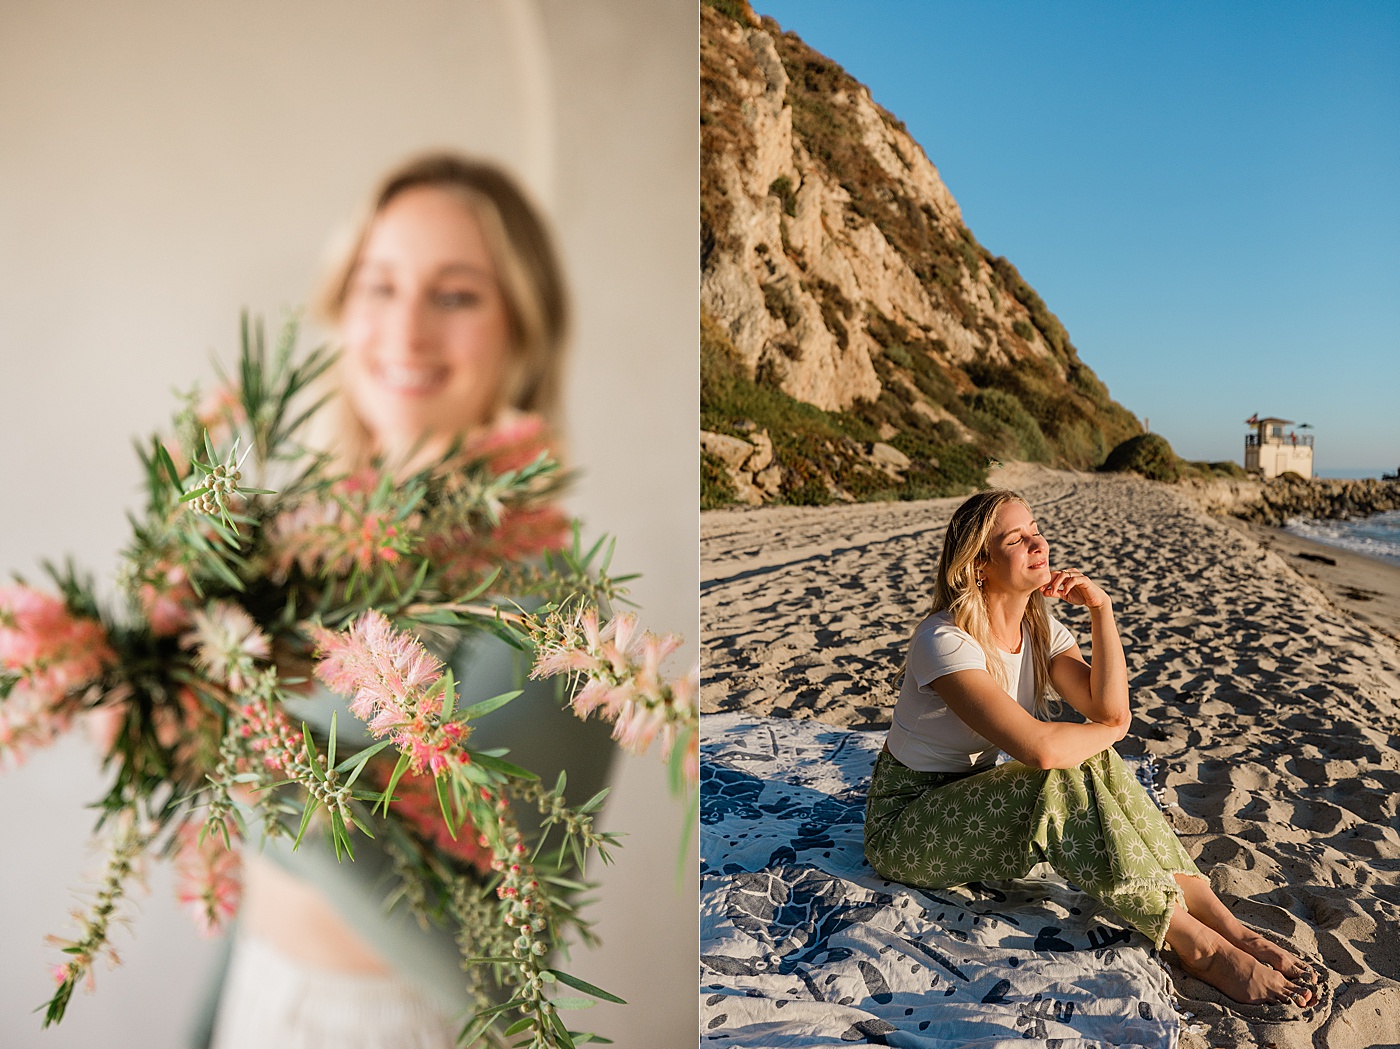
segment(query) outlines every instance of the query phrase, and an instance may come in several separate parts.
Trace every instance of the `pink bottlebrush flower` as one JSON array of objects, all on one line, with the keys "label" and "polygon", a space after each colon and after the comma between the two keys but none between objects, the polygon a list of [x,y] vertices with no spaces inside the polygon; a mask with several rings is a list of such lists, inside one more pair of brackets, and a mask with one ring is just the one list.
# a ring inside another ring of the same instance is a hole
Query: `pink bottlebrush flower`
[{"label": "pink bottlebrush flower", "polygon": [[410,755],[410,767],[415,773],[426,768],[436,775],[446,771],[467,733],[461,725],[441,725],[437,719],[442,709],[442,697],[436,690],[442,679],[442,664],[411,635],[395,629],[387,617],[377,610],[368,610],[342,633],[313,626],[309,629],[320,660],[315,675],[333,691],[351,698],[350,711],[364,722],[375,737],[390,736],[401,751]]},{"label": "pink bottlebrush flower", "polygon": [[378,486],[382,478],[381,472],[373,467],[365,467],[338,480],[331,488],[335,493],[346,495],[367,495],[373,492]]},{"label": "pink bottlebrush flower", "polygon": [[509,508],[502,514],[500,522],[490,535],[490,545],[497,558],[520,561],[535,557],[547,550],[563,549],[570,537],[572,527],[570,518],[552,505],[530,508]]},{"label": "pink bottlebrush flower", "polygon": [[692,784],[698,783],[699,773],[699,734],[692,732],[688,738],[682,766],[682,772],[686,782]]},{"label": "pink bottlebrush flower", "polygon": [[546,552],[562,549],[569,543],[572,525],[569,518],[552,505],[531,508],[507,507],[502,510],[498,525],[485,535],[458,528],[425,537],[423,549],[430,559],[443,565],[446,580],[453,586],[464,586],[483,573],[502,563],[526,562]]},{"label": "pink bottlebrush flower", "polygon": [[[241,857],[237,851],[226,846],[223,836],[215,831],[206,832],[200,842],[201,827],[187,824],[178,832],[179,850],[174,861],[177,899],[189,912],[200,934],[209,937],[219,933],[236,914],[241,898]],[[236,840],[230,827],[231,841]]]},{"label": "pink bottlebrush flower", "polygon": [[265,765],[274,771],[286,772],[302,760],[303,734],[294,729],[280,705],[272,706],[265,697],[255,693],[243,706],[236,708],[238,723],[234,731],[249,741],[250,749],[261,756]]},{"label": "pink bottlebrush flower", "polygon": [[469,437],[463,447],[463,454],[471,459],[486,460],[493,473],[499,475],[529,465],[542,453],[551,451],[551,436],[543,419],[536,415],[521,413],[507,413],[488,429]]},{"label": "pink bottlebrush flower", "polygon": [[9,758],[17,766],[23,763],[28,751],[51,744],[70,725],[71,719],[67,712],[52,710],[34,694],[14,692],[0,711],[0,759]]},{"label": "pink bottlebrush flower", "polygon": [[151,629],[153,635],[157,637],[170,637],[179,633],[191,624],[192,611],[198,599],[182,568],[176,565],[159,574],[157,581],[144,583],[139,587],[137,595],[138,603]]},{"label": "pink bottlebrush flower", "polygon": [[205,609],[195,611],[191,616],[193,629],[181,638],[181,646],[195,650],[194,662],[217,684],[226,685],[236,694],[249,683],[255,660],[268,660],[271,653],[269,640],[249,614],[237,604],[229,601],[214,601]]},{"label": "pink bottlebrush flower", "polygon": [[285,581],[294,565],[309,576],[322,564],[331,565],[340,555],[338,551],[343,544],[343,531],[341,526],[342,508],[333,501],[324,502],[308,501],[276,517],[268,524],[266,533],[271,554],[271,572],[275,581]]},{"label": "pink bottlebrush flower", "polygon": [[[636,615],[620,613],[605,625],[599,626],[596,610],[588,608],[571,619],[553,616],[532,631],[538,650],[531,677],[545,677],[560,673],[577,674],[583,681],[570,702],[580,719],[596,712],[614,722],[613,736],[627,751],[642,752],[659,739],[664,758],[687,728],[693,737],[693,722],[697,716],[698,668],[669,683],[662,679],[661,664],[681,645],[679,637],[640,630]],[[681,767],[691,783],[698,777],[698,756],[692,761],[688,748]]]},{"label": "pink bottlebrush flower", "polygon": [[46,696],[55,701],[71,691],[94,680],[115,658],[101,624],[88,618],[73,616],[62,599],[24,586],[0,587],[0,668],[17,674],[23,687]]},{"label": "pink bottlebrush flower", "polygon": [[398,560],[404,551],[399,529],[386,521],[384,515],[376,513],[367,513],[360,521],[357,533],[353,535],[347,552],[362,570],[371,570],[377,561],[392,563]]}]

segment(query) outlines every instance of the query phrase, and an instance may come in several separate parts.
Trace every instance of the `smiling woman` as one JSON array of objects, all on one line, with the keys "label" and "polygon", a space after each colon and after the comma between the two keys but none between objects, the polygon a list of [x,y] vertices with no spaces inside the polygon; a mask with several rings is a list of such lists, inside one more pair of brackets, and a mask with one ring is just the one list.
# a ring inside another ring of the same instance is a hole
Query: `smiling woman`
[{"label": "smiling woman", "polygon": [[342,416],[358,457],[371,450],[392,457],[440,454],[456,436],[494,420],[503,409],[533,412],[553,421],[567,320],[566,298],[555,251],[537,212],[513,180],[492,165],[449,154],[429,154],[402,165],[383,179],[357,232],[326,279],[319,304],[323,316],[340,330],[345,353],[342,376],[347,413]]},{"label": "smiling woman", "polygon": [[[515,181],[494,165],[439,151],[411,159],[381,179],[353,233],[328,270],[318,305],[343,350],[329,393],[338,404],[318,442],[352,474],[380,460],[402,471],[436,462],[458,442],[538,429],[539,417],[553,413],[566,326],[564,281],[546,224]],[[213,1036],[215,1049],[251,1049],[270,1044],[296,1046],[338,1043],[352,1029],[358,1045],[444,1047],[453,1043],[454,1017],[467,1009],[459,957],[450,935],[383,918],[383,882],[395,858],[365,842],[354,863],[333,863],[310,842],[293,851],[272,840],[247,861],[247,897]],[[605,787],[614,749],[599,722],[583,723],[560,708],[551,686],[529,681],[519,699],[482,717],[472,735],[476,747],[501,746],[551,784],[566,772],[571,797],[584,801]],[[477,701],[521,687],[512,675],[512,651],[496,638],[461,646],[454,661],[464,688]],[[323,692],[297,713],[328,733],[335,700]],[[343,710],[339,732],[346,747],[367,743],[344,728],[354,722]]]},{"label": "smiling woman", "polygon": [[[1108,594],[1079,570],[1051,570],[1048,547],[1025,500],[1013,492],[993,489],[974,495],[957,508],[947,528],[930,613],[915,629],[887,743],[876,762],[867,800],[864,852],[874,869],[886,878],[928,888],[1025,877],[1043,861],[1115,910],[1159,948],[1170,943],[1187,971],[1243,1003],[1317,1002],[1316,975],[1307,964],[1239,922],[1216,896],[1158,809],[1112,748],[1131,724],[1125,660]],[[1089,609],[1092,627],[1092,668],[1068,629],[1048,613],[1047,596]],[[1043,720],[1050,686],[1085,719],[1082,723]],[[998,749],[1014,759],[996,765]]]}]

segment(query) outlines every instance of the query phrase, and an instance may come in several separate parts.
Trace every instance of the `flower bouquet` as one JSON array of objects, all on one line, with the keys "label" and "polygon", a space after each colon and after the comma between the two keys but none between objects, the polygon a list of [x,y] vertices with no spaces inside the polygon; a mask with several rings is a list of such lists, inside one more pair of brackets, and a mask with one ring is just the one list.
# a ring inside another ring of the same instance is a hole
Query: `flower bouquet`
[{"label": "flower bouquet", "polygon": [[[461,1041],[568,1047],[593,1037],[567,1028],[560,1011],[615,997],[551,965],[566,934],[591,939],[575,900],[585,856],[617,845],[593,825],[604,795],[565,801],[566,776],[548,784],[500,750],[472,749],[472,723],[518,697],[518,691],[463,706],[445,658],[461,638],[487,632],[534,656],[531,676],[561,678],[561,703],[611,719],[619,745],[638,752],[657,740],[671,764],[673,789],[686,791],[697,779],[697,669],[675,680],[664,679],[661,664],[680,642],[639,630],[633,614],[612,612],[627,578],[610,575],[604,541],[583,549],[575,526],[553,503],[567,479],[549,453],[541,421],[522,415],[459,443],[433,464],[406,475],[382,464],[346,474],[298,436],[323,402],[306,403],[332,357],[321,348],[298,360],[296,325],[289,322],[272,352],[245,316],[239,368],[214,398],[186,397],[170,433],[140,445],[146,496],[118,575],[119,607],[103,608],[89,578],[48,565],[57,594],[18,583],[0,589],[0,760],[48,742],[82,715],[101,737],[112,786],[99,805],[107,858],[101,885],[72,938],[55,941],[63,952],[43,1022],[57,1022],[100,958],[116,961],[111,939],[130,882],[146,854],[174,860],[181,898],[205,932],[221,928],[237,909],[240,841],[324,834],[337,857],[350,862],[363,835],[392,857],[400,905],[455,932],[474,1009]],[[289,713],[318,683],[343,697],[375,742],[351,746],[335,723],[320,731]],[[538,830],[517,817],[538,812]]]}]

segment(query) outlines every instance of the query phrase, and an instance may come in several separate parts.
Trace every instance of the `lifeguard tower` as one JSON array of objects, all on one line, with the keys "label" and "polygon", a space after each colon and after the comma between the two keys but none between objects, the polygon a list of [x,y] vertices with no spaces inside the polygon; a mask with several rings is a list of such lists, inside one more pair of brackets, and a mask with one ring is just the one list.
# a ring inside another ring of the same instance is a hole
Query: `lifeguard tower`
[{"label": "lifeguard tower", "polygon": [[1260,418],[1256,415],[1245,421],[1246,425],[1255,427],[1255,432],[1247,435],[1245,441],[1245,468],[1247,472],[1261,474],[1266,480],[1290,471],[1308,479],[1313,478],[1313,435],[1284,429],[1293,425],[1292,421],[1275,418]]}]

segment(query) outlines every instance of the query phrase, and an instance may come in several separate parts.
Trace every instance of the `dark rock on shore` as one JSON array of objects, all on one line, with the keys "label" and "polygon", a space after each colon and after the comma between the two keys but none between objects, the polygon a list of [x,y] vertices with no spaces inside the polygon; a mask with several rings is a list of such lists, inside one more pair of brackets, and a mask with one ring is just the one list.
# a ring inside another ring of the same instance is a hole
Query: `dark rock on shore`
[{"label": "dark rock on shore", "polygon": [[1295,516],[1323,519],[1348,519],[1400,508],[1400,482],[1369,479],[1307,479],[1286,476],[1266,481],[1256,479],[1183,482],[1195,501],[1209,512],[1225,514],[1253,523],[1279,527]]}]

